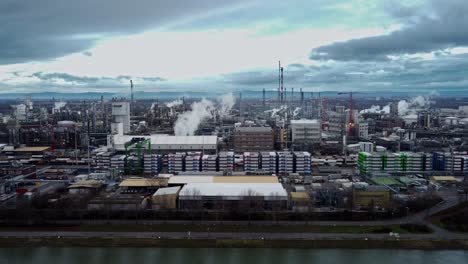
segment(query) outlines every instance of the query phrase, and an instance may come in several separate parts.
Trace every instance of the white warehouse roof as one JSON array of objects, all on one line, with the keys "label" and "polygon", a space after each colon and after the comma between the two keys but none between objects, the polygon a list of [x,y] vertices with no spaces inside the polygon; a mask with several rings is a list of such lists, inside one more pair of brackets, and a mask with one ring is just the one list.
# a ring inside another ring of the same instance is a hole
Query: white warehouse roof
[{"label": "white warehouse roof", "polygon": [[216,149],[217,145],[217,136],[178,136],[166,135],[154,134],[149,136],[139,135],[114,135],[113,138],[114,148],[118,150],[124,150],[124,144],[132,140],[132,138],[140,138],[151,139],[151,144],[153,149],[190,149],[191,146],[194,149]]},{"label": "white warehouse roof", "polygon": [[180,189],[180,187],[178,185],[177,187],[173,187],[159,188],[153,195],[153,196],[168,195],[173,194],[177,194],[177,193]]},{"label": "white warehouse roof", "polygon": [[261,196],[265,197],[265,200],[287,200],[288,196],[286,191],[280,183],[189,183],[183,187],[179,195],[180,199],[190,200],[193,199],[197,199],[201,196],[223,197],[223,199],[234,200],[238,200],[244,196]]},{"label": "white warehouse roof", "polygon": [[213,176],[173,176],[169,178],[168,184],[178,184],[197,183],[209,183],[213,182]]}]

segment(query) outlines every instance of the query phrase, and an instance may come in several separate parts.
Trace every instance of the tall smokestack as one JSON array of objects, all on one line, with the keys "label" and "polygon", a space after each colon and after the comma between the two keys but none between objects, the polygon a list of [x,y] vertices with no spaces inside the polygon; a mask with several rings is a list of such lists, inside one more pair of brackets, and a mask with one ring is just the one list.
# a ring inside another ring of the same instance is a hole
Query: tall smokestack
[{"label": "tall smokestack", "polygon": [[242,92],[240,92],[239,95],[239,114],[241,118],[242,116]]},{"label": "tall smokestack", "polygon": [[280,78],[281,94],[281,102],[283,102],[284,98],[284,89],[283,85],[284,81],[283,76],[283,67],[280,67]]},{"label": "tall smokestack", "polygon": [[281,63],[279,60],[278,77],[278,102],[280,102],[281,98]]},{"label": "tall smokestack", "polygon": [[291,101],[293,105],[294,102],[294,89],[292,86],[291,91],[292,91],[291,94]]},{"label": "tall smokestack", "polygon": [[303,93],[302,88],[300,88],[300,97],[301,105],[303,105],[304,101],[304,91]]},{"label": "tall smokestack", "polygon": [[135,103],[134,102],[134,98],[133,87],[133,82],[134,81],[130,80],[131,95],[131,104]]},{"label": "tall smokestack", "polygon": [[265,99],[266,92],[264,87],[263,90],[263,108],[265,108],[266,102],[265,103],[266,97]]}]

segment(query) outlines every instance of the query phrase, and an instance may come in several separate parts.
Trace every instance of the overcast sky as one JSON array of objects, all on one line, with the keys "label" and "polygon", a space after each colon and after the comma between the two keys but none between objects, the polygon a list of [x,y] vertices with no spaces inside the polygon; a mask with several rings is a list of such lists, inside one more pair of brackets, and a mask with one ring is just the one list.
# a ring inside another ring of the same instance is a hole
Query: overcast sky
[{"label": "overcast sky", "polygon": [[468,0],[420,0],[408,1],[386,0],[256,0],[68,0],[0,0],[0,92],[35,92],[48,91],[71,92],[122,92],[128,90],[129,78],[134,80],[136,90],[153,91],[167,91],[175,89],[182,91],[222,91],[276,89],[278,60],[285,66],[285,87],[302,88],[307,91],[348,90],[362,90],[383,91],[417,89],[423,91],[468,90]]}]

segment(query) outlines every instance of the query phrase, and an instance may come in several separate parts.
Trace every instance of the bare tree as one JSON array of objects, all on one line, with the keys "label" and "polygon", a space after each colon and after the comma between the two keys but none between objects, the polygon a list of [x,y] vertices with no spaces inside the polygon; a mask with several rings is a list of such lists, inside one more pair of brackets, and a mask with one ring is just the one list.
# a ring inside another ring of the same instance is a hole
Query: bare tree
[{"label": "bare tree", "polygon": [[273,214],[274,221],[277,221],[277,215],[282,209],[284,205],[283,204],[283,199],[281,195],[277,192],[273,192],[269,194],[268,200],[270,201]]},{"label": "bare tree", "polygon": [[259,193],[252,189],[247,189],[241,193],[241,200],[239,204],[241,212],[247,212],[248,216],[249,224],[251,223],[251,217],[254,212],[258,212],[259,210],[263,209],[262,202],[263,204],[263,196]]},{"label": "bare tree", "polygon": [[186,199],[186,204],[183,205],[191,216],[192,222],[194,221],[195,214],[200,211],[203,206],[201,191],[195,188],[191,189],[189,189],[184,195],[188,197],[188,199]]}]

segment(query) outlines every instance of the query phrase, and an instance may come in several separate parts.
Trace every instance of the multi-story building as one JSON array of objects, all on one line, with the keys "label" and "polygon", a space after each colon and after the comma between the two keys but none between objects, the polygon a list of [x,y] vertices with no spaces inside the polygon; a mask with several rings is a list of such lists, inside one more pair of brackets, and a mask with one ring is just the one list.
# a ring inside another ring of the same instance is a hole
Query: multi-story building
[{"label": "multi-story building", "polygon": [[127,101],[125,101],[121,100],[123,101],[113,101],[112,104],[112,112],[113,122],[116,123],[122,123],[123,125],[123,133],[126,133],[130,132],[131,128],[130,121],[130,103]]},{"label": "multi-story building", "polygon": [[356,128],[357,136],[360,138],[368,139],[368,135],[369,127],[367,122],[359,122],[356,124]]},{"label": "multi-story building", "polygon": [[281,175],[287,175],[294,172],[294,157],[293,153],[286,151],[282,152],[279,152],[277,153],[278,157],[278,174]]},{"label": "multi-story building", "polygon": [[382,172],[383,173],[401,173],[410,172],[417,173],[431,171],[432,169],[432,163],[431,154],[408,152],[390,153],[384,152],[380,153],[374,152],[359,152],[357,166],[361,174],[370,174]]},{"label": "multi-story building", "polygon": [[299,120],[291,120],[291,138],[294,143],[316,143],[321,141],[321,125],[320,121],[316,120],[308,120],[303,119]]},{"label": "multi-story building", "polygon": [[244,164],[244,171],[248,173],[256,173],[259,169],[260,160],[259,159],[260,156],[258,152],[244,152],[243,156]]},{"label": "multi-story building", "polygon": [[261,167],[262,171],[267,174],[272,174],[276,173],[277,169],[277,156],[276,152],[262,152],[260,153]]},{"label": "multi-story building", "polygon": [[288,144],[290,141],[289,129],[288,128],[278,127],[274,129],[275,135],[275,148],[281,150],[288,148]]},{"label": "multi-story building", "polygon": [[338,137],[344,135],[345,129],[345,122],[346,120],[344,111],[340,112],[329,111],[328,114],[328,133],[332,136]]},{"label": "multi-story building", "polygon": [[226,171],[226,172],[235,170],[234,169],[234,167],[235,157],[234,152],[220,152],[219,155],[219,162],[218,160],[219,166],[218,165],[219,171]]},{"label": "multi-story building", "polygon": [[441,171],[452,171],[457,172],[464,171],[468,171],[468,155],[465,153],[438,152],[434,152],[432,158],[433,166],[434,170]]},{"label": "multi-story building", "polygon": [[266,151],[274,149],[274,136],[273,131],[271,127],[237,127],[234,132],[234,148],[236,152],[257,151]]},{"label": "multi-story building", "polygon": [[294,172],[303,175],[310,175],[311,173],[311,156],[309,152],[294,152]]}]

